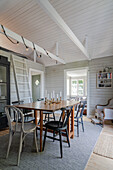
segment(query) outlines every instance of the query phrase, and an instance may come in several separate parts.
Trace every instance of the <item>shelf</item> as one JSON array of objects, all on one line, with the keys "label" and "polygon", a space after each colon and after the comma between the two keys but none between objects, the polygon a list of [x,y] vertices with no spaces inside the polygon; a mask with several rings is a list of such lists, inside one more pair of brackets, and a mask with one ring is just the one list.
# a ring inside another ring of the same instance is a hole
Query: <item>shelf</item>
[{"label": "shelf", "polygon": [[111,86],[112,83],[107,82],[105,83],[97,83],[100,84],[110,84]]},{"label": "shelf", "polygon": [[99,89],[109,88],[113,88],[111,87],[96,87]]},{"label": "shelf", "polygon": [[4,99],[0,99],[1,100],[8,100],[6,98]]},{"label": "shelf", "polygon": [[98,80],[112,80],[112,78],[98,78]]},{"label": "shelf", "polygon": [[[110,72],[101,72],[103,73],[99,73],[95,74],[97,75],[97,88],[102,88],[100,89],[108,88],[112,88],[112,73]],[[103,87],[98,87],[101,86]],[[105,87],[108,86],[110,87]]]},{"label": "shelf", "polygon": [[6,85],[8,83],[6,82],[0,82],[0,85]]}]

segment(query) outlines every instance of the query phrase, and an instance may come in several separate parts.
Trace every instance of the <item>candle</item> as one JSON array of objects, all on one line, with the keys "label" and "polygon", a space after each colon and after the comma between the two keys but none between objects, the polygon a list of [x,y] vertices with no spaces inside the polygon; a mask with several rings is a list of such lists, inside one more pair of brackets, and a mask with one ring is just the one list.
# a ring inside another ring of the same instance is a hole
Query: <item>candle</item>
[{"label": "candle", "polygon": [[53,91],[53,101],[55,97],[55,91]]},{"label": "candle", "polygon": [[47,97],[48,95],[47,99],[48,98],[49,101],[49,95],[48,93]]},{"label": "candle", "polygon": [[47,97],[47,89],[45,92],[45,97]]},{"label": "candle", "polygon": [[51,99],[52,101],[52,96],[53,96],[51,92]]},{"label": "candle", "polygon": [[60,102],[62,99],[62,92],[60,90]]},{"label": "candle", "polygon": [[62,97],[62,92],[60,90],[60,97]]}]

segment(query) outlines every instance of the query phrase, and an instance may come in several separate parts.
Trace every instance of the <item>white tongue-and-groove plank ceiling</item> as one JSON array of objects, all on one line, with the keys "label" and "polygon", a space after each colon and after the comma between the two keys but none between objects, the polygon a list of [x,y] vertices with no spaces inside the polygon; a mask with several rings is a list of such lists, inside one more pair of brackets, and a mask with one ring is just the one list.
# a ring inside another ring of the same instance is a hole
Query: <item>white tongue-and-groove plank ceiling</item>
[{"label": "white tongue-and-groove plank ceiling", "polygon": [[[51,53],[56,54],[56,44],[58,41],[58,47],[59,57],[63,59],[67,63],[84,60],[88,59],[86,57],[80,50],[69,38],[61,29],[47,14],[44,10],[38,3],[38,0],[0,0],[0,24],[4,25],[5,27],[18,34],[51,52]],[[88,39],[87,44],[87,50],[89,54],[91,59],[109,56],[113,56],[113,0],[80,0],[49,0],[50,3],[55,9],[65,22],[70,28],[80,41],[83,44],[86,34]],[[24,55],[33,60],[33,52],[31,48],[27,52],[23,44],[19,44],[18,46],[13,44],[9,41],[7,39],[4,35],[0,34],[0,46],[5,48],[19,53]],[[56,61],[53,60],[46,56],[42,55],[42,58],[37,58],[37,62],[45,65],[46,66],[55,65]]]}]

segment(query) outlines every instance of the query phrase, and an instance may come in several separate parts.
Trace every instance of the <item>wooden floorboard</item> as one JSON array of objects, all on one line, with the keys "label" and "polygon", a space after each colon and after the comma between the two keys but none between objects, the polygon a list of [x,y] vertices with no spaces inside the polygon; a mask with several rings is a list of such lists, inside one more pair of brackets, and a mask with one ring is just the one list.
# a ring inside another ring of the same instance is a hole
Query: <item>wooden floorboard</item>
[{"label": "wooden floorboard", "polygon": [[[95,149],[94,150],[91,155],[86,166],[85,170],[113,170],[113,159],[109,158],[106,157],[106,154],[100,155],[96,153],[94,153]],[[110,146],[106,146],[106,142],[109,143],[113,142],[111,140],[112,137],[113,139],[113,125],[109,124],[111,125],[105,124],[104,128],[103,128],[99,138],[98,140],[100,140],[101,137],[102,139],[104,135],[103,144],[104,151],[105,149],[106,151],[105,153],[109,151],[110,154],[109,147]],[[98,147],[98,150],[100,150],[102,146],[101,147],[101,143],[99,147],[99,142],[97,141],[95,148]],[[107,141],[104,141],[105,140]]]},{"label": "wooden floorboard", "polygon": [[85,169],[86,170],[113,170],[113,160],[102,156],[100,156],[96,154],[92,153],[92,154],[89,160]]}]

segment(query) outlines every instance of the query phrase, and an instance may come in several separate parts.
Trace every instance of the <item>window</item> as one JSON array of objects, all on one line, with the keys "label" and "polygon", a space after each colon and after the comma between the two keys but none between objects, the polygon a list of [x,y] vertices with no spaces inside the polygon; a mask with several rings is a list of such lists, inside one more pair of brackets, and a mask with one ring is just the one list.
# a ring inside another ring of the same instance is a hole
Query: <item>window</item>
[{"label": "window", "polygon": [[69,79],[67,79],[67,96],[69,96]]},{"label": "window", "polygon": [[74,96],[83,96],[84,94],[84,80],[82,79],[72,79],[71,82],[71,95]]},{"label": "window", "polygon": [[71,91],[72,95],[77,95],[77,80],[72,80],[71,85]]}]

